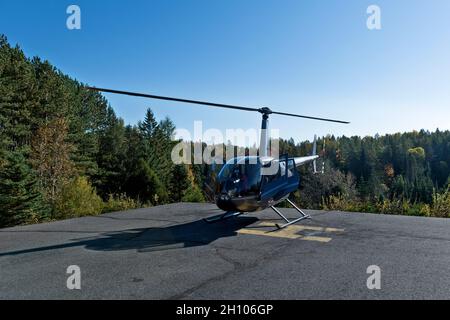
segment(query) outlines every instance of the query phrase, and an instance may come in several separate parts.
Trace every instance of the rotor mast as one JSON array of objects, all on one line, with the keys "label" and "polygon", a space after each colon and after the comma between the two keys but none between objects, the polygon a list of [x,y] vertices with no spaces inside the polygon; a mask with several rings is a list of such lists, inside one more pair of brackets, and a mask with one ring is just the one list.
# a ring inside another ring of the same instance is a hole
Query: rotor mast
[{"label": "rotor mast", "polygon": [[270,144],[269,123],[269,114],[273,113],[272,112],[269,108],[262,108],[258,110],[262,115],[261,134],[259,148],[259,156],[262,157],[266,157],[270,156]]}]

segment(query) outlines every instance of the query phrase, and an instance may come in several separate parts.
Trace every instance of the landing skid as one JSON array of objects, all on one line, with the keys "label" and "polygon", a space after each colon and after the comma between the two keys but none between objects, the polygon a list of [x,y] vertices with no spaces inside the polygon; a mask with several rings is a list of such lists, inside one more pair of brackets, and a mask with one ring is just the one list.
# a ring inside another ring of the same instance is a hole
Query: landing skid
[{"label": "landing skid", "polygon": [[243,214],[243,212],[227,212],[221,215],[208,218],[204,219],[205,222],[209,223],[213,223],[229,219],[229,218],[236,217]]},{"label": "landing skid", "polygon": [[273,206],[270,207],[282,218],[282,219],[286,221],[286,223],[282,225],[276,224],[277,229],[280,230],[306,219],[311,219],[310,215],[308,215],[295,205],[291,200],[287,199],[285,200],[290,204],[299,212],[301,216],[299,218],[292,220],[290,220],[283,215],[278,209]]}]

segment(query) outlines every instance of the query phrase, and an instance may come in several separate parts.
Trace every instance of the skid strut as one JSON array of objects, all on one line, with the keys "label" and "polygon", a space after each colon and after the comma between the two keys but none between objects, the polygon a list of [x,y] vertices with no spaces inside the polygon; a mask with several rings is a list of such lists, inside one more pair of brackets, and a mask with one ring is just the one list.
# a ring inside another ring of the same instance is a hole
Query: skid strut
[{"label": "skid strut", "polygon": [[212,223],[221,221],[234,217],[238,216],[243,214],[243,212],[234,212],[230,211],[232,212],[227,212],[221,215],[209,218],[203,219],[208,223]]},{"label": "skid strut", "polygon": [[287,227],[288,226],[299,222],[305,219],[310,219],[311,217],[305,213],[292,202],[291,200],[287,199],[285,200],[290,204],[299,212],[301,216],[299,218],[292,220],[290,220],[283,215],[276,207],[272,206],[271,207],[282,219],[286,221],[286,223],[282,225],[276,224],[276,226],[278,229],[282,229]]}]

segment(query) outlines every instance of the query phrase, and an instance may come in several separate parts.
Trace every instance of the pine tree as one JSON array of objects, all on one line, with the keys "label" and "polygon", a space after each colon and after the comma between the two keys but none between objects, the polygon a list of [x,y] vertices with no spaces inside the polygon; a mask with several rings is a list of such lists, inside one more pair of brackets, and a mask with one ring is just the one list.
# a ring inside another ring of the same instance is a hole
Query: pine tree
[{"label": "pine tree", "polygon": [[139,123],[138,126],[142,133],[145,138],[150,139],[155,136],[154,135],[157,128],[158,128],[158,124],[155,118],[154,114],[150,108],[148,108],[146,112],[146,115],[144,121]]},{"label": "pine tree", "polygon": [[126,131],[123,120],[116,117],[111,108],[108,114],[107,124],[105,127],[99,134],[99,147],[100,151],[97,156],[98,171],[96,175],[96,182],[97,188],[102,196],[105,198],[112,194],[120,194],[124,192],[123,187],[127,175],[125,166],[127,157],[133,157],[133,154],[127,154],[127,143],[125,133]]},{"label": "pine tree", "polygon": [[173,169],[171,176],[170,182],[169,193],[170,197],[173,202],[180,202],[184,195],[190,184],[188,177],[188,173],[184,165],[176,165]]},{"label": "pine tree", "polygon": [[168,200],[168,196],[167,191],[162,184],[158,176],[149,166],[147,162],[142,159],[139,159],[137,165],[137,166],[133,172],[128,178],[125,184],[126,189],[128,194],[138,200],[145,203],[149,202],[154,205],[166,203]]},{"label": "pine tree", "polygon": [[41,194],[38,190],[37,181],[35,176],[32,170],[28,164],[22,152],[17,151],[2,153],[2,157],[5,163],[1,169],[0,174],[0,227],[11,226],[31,222],[37,222],[48,217],[48,208],[44,205]]},{"label": "pine tree", "polygon": [[138,123],[139,130],[142,136],[143,145],[142,147],[145,151],[145,158],[151,168],[157,175],[164,188],[167,190],[170,188],[170,176],[172,171],[173,163],[171,159],[171,150],[175,144],[172,140],[175,129],[173,122],[167,118],[158,123],[150,107],[147,111],[144,122]]},{"label": "pine tree", "polygon": [[19,47],[11,48],[4,37],[0,40],[0,128],[3,142],[7,144],[10,148],[22,147],[28,144],[32,135],[31,127],[32,123],[32,110],[36,100],[32,97],[36,90],[36,84],[33,69]]}]

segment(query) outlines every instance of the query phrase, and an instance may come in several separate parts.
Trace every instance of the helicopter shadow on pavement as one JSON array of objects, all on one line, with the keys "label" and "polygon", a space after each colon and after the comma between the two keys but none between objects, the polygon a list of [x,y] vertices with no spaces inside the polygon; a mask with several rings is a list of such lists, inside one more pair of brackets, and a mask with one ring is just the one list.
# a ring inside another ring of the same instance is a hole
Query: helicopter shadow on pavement
[{"label": "helicopter shadow on pavement", "polygon": [[88,250],[103,251],[137,250],[139,252],[147,252],[203,246],[207,245],[221,238],[236,236],[237,231],[250,225],[259,220],[254,217],[245,217],[241,216],[211,224],[201,220],[164,227],[131,229],[121,231],[107,232],[95,237],[79,239],[65,243],[21,250],[5,252],[0,252],[0,257],[55,250],[77,247],[83,247]]}]

